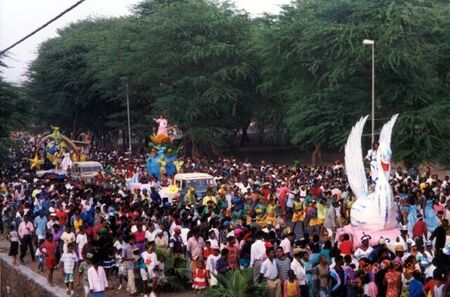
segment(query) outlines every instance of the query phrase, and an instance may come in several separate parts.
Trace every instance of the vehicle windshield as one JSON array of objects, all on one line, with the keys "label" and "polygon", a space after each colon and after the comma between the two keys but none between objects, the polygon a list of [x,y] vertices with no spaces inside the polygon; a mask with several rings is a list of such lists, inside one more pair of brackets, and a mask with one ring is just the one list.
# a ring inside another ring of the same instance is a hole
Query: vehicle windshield
[{"label": "vehicle windshield", "polygon": [[206,188],[211,184],[212,180],[210,179],[199,179],[197,180],[188,180],[184,182],[183,183],[183,188],[188,188],[192,187],[196,189],[202,189]]},{"label": "vehicle windshield", "polygon": [[91,172],[96,173],[102,170],[103,169],[99,166],[87,166],[85,167],[80,167],[82,173],[86,173]]}]

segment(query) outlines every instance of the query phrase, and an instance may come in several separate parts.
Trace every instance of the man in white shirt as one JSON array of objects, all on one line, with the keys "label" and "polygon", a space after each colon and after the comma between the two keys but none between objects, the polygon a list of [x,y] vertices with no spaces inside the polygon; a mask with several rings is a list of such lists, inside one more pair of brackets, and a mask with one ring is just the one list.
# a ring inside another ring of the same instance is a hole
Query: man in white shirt
[{"label": "man in white shirt", "polygon": [[284,254],[290,258],[292,258],[292,244],[295,239],[295,234],[292,232],[291,232],[281,241],[280,246],[283,250]]},{"label": "man in white shirt", "polygon": [[250,266],[254,268],[254,283],[258,283],[260,275],[261,264],[263,259],[265,259],[266,249],[265,244],[263,240],[263,235],[262,231],[259,231],[256,235],[256,241],[251,245]]},{"label": "man in white shirt", "polygon": [[[296,248],[293,250],[294,258],[290,267],[294,272],[296,276],[299,285],[302,293],[307,291],[308,291],[306,275],[306,271],[301,260],[307,251],[304,250],[300,248]],[[305,293],[301,294],[306,296],[307,295]]]},{"label": "man in white shirt", "polygon": [[281,281],[278,277],[278,271],[276,263],[274,259],[275,254],[273,249],[271,249],[266,251],[267,258],[261,265],[261,269],[260,271],[261,275],[261,279],[266,280],[267,286],[267,296],[274,297],[282,297],[281,285]]},{"label": "man in white shirt", "polygon": [[90,296],[93,297],[103,297],[105,296],[105,292],[108,288],[108,283],[104,269],[102,266],[99,266],[99,261],[97,260],[98,261],[94,261],[93,266],[89,268],[87,273],[88,275],[88,279],[90,291]]},{"label": "man in white shirt", "polygon": [[158,231],[155,226],[154,223],[150,222],[148,226],[148,230],[145,231],[145,239],[149,242],[155,241],[156,236]]}]

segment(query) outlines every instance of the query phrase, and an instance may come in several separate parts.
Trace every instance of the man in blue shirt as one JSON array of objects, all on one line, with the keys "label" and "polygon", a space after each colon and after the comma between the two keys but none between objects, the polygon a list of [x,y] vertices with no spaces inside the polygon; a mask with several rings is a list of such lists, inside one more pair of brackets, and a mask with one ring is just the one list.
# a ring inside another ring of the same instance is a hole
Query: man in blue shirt
[{"label": "man in blue shirt", "polygon": [[413,272],[413,278],[409,285],[408,292],[409,290],[409,297],[422,297],[424,296],[423,289],[423,284],[418,280],[420,277],[420,272],[416,270],[416,271]]},{"label": "man in blue shirt", "polygon": [[47,219],[44,215],[44,210],[40,210],[39,214],[40,215],[36,217],[34,221],[35,231],[38,238],[38,240],[43,239],[45,239],[46,235]]}]

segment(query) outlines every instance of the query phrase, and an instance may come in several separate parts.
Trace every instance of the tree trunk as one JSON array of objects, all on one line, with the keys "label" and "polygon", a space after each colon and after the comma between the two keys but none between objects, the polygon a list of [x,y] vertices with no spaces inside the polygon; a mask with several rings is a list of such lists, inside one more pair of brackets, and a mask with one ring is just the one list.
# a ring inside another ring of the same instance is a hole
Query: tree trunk
[{"label": "tree trunk", "polygon": [[193,140],[191,139],[191,155],[193,158],[197,158],[201,156],[200,155],[199,149],[197,143]]},{"label": "tree trunk", "polygon": [[320,143],[316,143],[314,146],[314,149],[313,149],[311,162],[313,166],[321,165],[322,163],[322,156],[321,145]]}]

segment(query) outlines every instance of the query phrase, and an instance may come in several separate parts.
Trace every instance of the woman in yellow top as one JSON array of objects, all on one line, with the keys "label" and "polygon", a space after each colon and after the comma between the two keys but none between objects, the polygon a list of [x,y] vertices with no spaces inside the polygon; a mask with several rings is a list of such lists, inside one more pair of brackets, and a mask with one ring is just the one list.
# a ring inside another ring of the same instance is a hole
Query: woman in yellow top
[{"label": "woman in yellow top", "polygon": [[73,225],[75,233],[76,234],[80,233],[81,228],[83,225],[83,219],[81,217],[80,212],[78,209],[75,213],[75,216],[73,221]]},{"label": "woman in yellow top", "polygon": [[328,207],[327,202],[325,199],[327,198],[324,198],[320,199],[318,204],[317,205],[317,224],[319,227],[319,236],[321,236],[323,231],[323,224],[325,220],[328,211]]},{"label": "woman in yellow top", "polygon": [[266,223],[267,223],[271,222],[273,226],[275,224],[276,214],[278,210],[278,208],[273,197],[269,197],[269,202],[267,206],[266,215]]},{"label": "woman in yellow top", "polygon": [[296,278],[295,274],[293,270],[288,270],[288,278],[289,279],[284,282],[283,297],[301,297],[299,285]]},{"label": "woman in yellow top", "polygon": [[294,223],[292,230],[296,230],[295,229],[297,222],[300,222],[302,226],[302,230],[306,230],[304,228],[304,220],[305,216],[304,205],[303,201],[300,200],[300,196],[297,194],[296,193],[294,200],[293,210],[292,223]]}]

